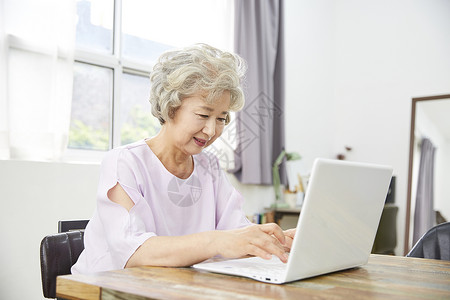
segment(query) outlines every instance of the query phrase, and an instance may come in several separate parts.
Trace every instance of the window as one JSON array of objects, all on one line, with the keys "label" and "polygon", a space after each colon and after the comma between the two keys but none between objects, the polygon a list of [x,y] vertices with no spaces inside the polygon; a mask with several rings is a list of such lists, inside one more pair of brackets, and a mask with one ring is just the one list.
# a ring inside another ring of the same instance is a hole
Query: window
[{"label": "window", "polygon": [[153,0],[77,0],[77,11],[76,45],[70,131],[69,135],[68,152],[92,150],[99,152],[155,135],[160,127],[158,120],[151,115],[148,99],[150,90],[149,73],[156,60],[162,52],[177,47],[181,47],[200,42],[205,42],[226,50],[232,50],[232,0]]},{"label": "window", "polygon": [[108,150],[109,146],[109,125],[111,122],[111,113],[110,104],[112,100],[113,74],[112,69],[84,63],[76,62],[74,66],[74,72],[73,93],[71,115],[71,123],[69,135],[69,147],[74,148],[97,150]]}]

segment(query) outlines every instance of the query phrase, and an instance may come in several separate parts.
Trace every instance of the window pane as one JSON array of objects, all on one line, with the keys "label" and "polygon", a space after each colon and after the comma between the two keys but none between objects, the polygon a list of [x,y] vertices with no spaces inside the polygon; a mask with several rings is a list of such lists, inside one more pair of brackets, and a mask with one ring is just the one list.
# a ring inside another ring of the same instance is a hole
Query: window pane
[{"label": "window pane", "polygon": [[112,69],[104,68],[82,63],[74,63],[74,74],[73,93],[71,117],[71,122],[69,136],[69,148],[85,149],[92,150],[109,150],[109,131],[112,112],[111,107],[113,84],[113,74]]},{"label": "window pane", "polygon": [[150,81],[147,77],[129,74],[124,73],[122,77],[122,81],[120,109],[120,121],[121,143],[122,145],[131,143],[141,139],[154,136],[159,131],[160,127],[159,121],[151,114],[151,107],[148,101],[150,88]]},{"label": "window pane", "polygon": [[77,0],[77,18],[76,41],[77,48],[89,51],[93,51],[111,54],[113,47],[113,27],[114,5],[114,1],[108,0]]},{"label": "window pane", "polygon": [[196,43],[207,43],[223,49],[232,49],[231,44],[233,27],[231,18],[232,0],[168,0],[160,1],[138,0],[128,0],[122,2],[122,31],[123,37],[122,48],[123,56],[128,59],[135,60],[149,64],[153,64],[162,52],[175,47],[184,47]]}]

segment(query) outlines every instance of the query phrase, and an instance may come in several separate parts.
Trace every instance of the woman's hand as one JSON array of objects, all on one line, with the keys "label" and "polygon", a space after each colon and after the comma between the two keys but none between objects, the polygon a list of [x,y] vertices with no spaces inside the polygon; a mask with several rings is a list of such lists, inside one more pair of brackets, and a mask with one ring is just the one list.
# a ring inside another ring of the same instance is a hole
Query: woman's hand
[{"label": "woman's hand", "polygon": [[283,232],[285,236],[285,250],[286,252],[290,252],[293,242],[294,237],[296,232],[296,230],[294,227],[293,229],[289,229],[284,231]]},{"label": "woman's hand", "polygon": [[200,262],[217,255],[227,258],[238,258],[250,255],[268,259],[275,255],[283,262],[287,262],[287,253],[290,249],[295,232],[295,229],[283,231],[277,224],[271,223],[260,225],[252,225],[244,228],[224,231],[218,230],[209,231],[182,236],[154,236],[146,240],[135,252],[126,263],[126,267],[130,267],[146,265],[159,266],[169,266],[173,267],[188,266]]},{"label": "woman's hand", "polygon": [[[275,254],[282,262],[287,262],[286,248],[290,249],[290,245],[292,242],[291,233],[285,234],[277,224],[271,223],[260,225],[254,225],[239,229],[223,231],[222,230],[216,243],[218,253],[222,256],[228,258],[236,258],[251,255],[260,257],[264,259],[269,259]],[[286,239],[290,240],[290,244],[286,243]]]}]

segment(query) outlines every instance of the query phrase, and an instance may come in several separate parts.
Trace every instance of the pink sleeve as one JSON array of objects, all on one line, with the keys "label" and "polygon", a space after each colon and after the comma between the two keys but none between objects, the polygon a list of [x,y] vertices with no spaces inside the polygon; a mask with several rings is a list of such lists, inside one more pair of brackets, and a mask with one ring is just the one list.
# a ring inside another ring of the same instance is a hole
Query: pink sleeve
[{"label": "pink sleeve", "polygon": [[[102,163],[100,180],[97,197],[97,209],[111,256],[113,265],[118,268],[123,268],[136,249],[149,238],[156,235],[152,232],[148,232],[143,220],[150,214],[151,218],[151,211],[139,190],[137,180],[139,175],[131,156],[126,149],[109,151]],[[107,193],[116,183],[120,184],[135,204],[129,212],[122,206],[109,200]]]},{"label": "pink sleeve", "polygon": [[215,174],[216,204],[216,230],[224,230],[244,227],[252,224],[247,218],[243,212],[242,207],[244,200],[243,196],[235,189],[229,181],[226,174],[220,167],[216,157],[211,164],[216,171],[210,173]]}]

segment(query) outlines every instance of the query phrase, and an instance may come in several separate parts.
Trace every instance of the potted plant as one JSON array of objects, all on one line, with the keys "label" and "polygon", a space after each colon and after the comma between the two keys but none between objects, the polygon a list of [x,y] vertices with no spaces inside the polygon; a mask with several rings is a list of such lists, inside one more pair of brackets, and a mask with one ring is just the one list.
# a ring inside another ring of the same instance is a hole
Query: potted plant
[{"label": "potted plant", "polygon": [[273,165],[272,170],[273,183],[275,194],[275,206],[279,206],[280,205],[281,195],[281,184],[280,180],[279,167],[283,161],[283,159],[286,157],[287,162],[288,161],[298,160],[302,158],[301,157],[297,152],[287,152],[283,149],[279,155],[278,156]]}]

